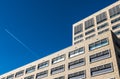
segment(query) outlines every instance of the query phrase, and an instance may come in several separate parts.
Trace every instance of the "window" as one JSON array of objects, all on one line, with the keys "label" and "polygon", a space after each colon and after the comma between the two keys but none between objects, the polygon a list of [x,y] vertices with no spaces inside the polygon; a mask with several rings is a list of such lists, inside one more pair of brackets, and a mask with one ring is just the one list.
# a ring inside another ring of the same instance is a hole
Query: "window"
[{"label": "window", "polygon": [[119,24],[112,26],[113,31],[114,30],[120,28],[120,24]]},{"label": "window", "polygon": [[92,18],[86,21],[85,22],[85,30],[86,30],[94,26],[94,19]]},{"label": "window", "polygon": [[83,34],[81,34],[75,37],[74,36],[74,40],[77,40],[83,37]]},{"label": "window", "polygon": [[81,24],[79,25],[74,27],[74,35],[75,35],[83,31],[83,24]]},{"label": "window", "polygon": [[91,35],[85,38],[87,40],[95,36],[95,34]]},{"label": "window", "polygon": [[115,79],[115,77],[113,78],[109,78],[111,79]]},{"label": "window", "polygon": [[106,64],[92,68],[90,69],[91,71],[91,76],[94,76],[103,74],[108,73],[113,71],[112,63],[107,63],[109,64]]},{"label": "window", "polygon": [[113,33],[117,34],[115,35],[120,35],[120,30]]},{"label": "window", "polygon": [[120,21],[120,17],[116,18],[112,20],[111,21],[112,24],[117,22]]},{"label": "window", "polygon": [[52,64],[54,64],[62,61],[65,60],[65,55],[65,54],[52,59]]},{"label": "window", "polygon": [[91,33],[95,32],[95,29],[92,29],[90,30],[86,32],[85,31],[85,35],[91,34]]},{"label": "window", "polygon": [[108,30],[109,32],[109,28],[103,30],[99,32],[97,33],[100,34],[107,32]]},{"label": "window", "polygon": [[35,71],[35,67],[37,66],[33,66],[31,67],[26,69],[26,73],[30,73]]},{"label": "window", "polygon": [[55,74],[62,72],[65,70],[65,65],[62,65],[51,69],[51,73],[52,75]]},{"label": "window", "polygon": [[96,42],[89,45],[89,49],[90,51],[104,46],[107,45],[108,45],[108,39],[106,38],[101,40],[100,40]]},{"label": "window", "polygon": [[68,68],[71,69],[85,65],[85,59],[83,57],[82,59],[76,60],[72,62],[71,62],[68,64]]},{"label": "window", "polygon": [[83,71],[81,71],[73,73],[68,75],[68,79],[84,79],[86,77],[85,70]]},{"label": "window", "polygon": [[38,73],[37,72],[36,79],[41,79],[48,76],[48,70],[45,71]]},{"label": "window", "polygon": [[0,79],[5,79],[5,77],[4,77]]},{"label": "window", "polygon": [[98,24],[106,20],[107,20],[107,13],[105,12],[102,13],[96,16],[96,18],[97,24]]},{"label": "window", "polygon": [[73,43],[76,44],[77,44],[83,41],[83,39],[79,40]]},{"label": "window", "polygon": [[19,77],[23,75],[24,74],[24,70],[20,71],[15,74],[15,77]]},{"label": "window", "polygon": [[110,57],[110,50],[107,50],[100,52],[90,56],[90,62],[94,62],[105,59]]},{"label": "window", "polygon": [[5,79],[14,79],[14,74],[7,76],[7,78]]},{"label": "window", "polygon": [[84,47],[80,47],[82,48],[79,48],[69,52],[69,56],[70,58],[84,53]]},{"label": "window", "polygon": [[105,23],[97,27],[97,30],[99,30],[109,25],[108,23]]},{"label": "window", "polygon": [[43,62],[39,64],[38,65],[38,69],[44,68],[48,66],[49,65],[49,61],[44,61],[46,62]]},{"label": "window", "polygon": [[23,79],[34,79],[34,75],[30,75],[32,76],[28,76]]},{"label": "window", "polygon": [[65,77],[63,76],[59,77],[53,79],[65,79]]},{"label": "window", "polygon": [[110,18],[111,18],[120,14],[120,5],[118,5],[114,7],[110,9],[109,10]]}]

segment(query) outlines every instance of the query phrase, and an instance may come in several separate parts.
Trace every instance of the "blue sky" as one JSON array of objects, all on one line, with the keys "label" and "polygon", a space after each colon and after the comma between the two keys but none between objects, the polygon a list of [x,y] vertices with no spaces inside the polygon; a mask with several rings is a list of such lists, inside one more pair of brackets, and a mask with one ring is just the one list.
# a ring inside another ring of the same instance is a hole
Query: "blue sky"
[{"label": "blue sky", "polygon": [[[29,63],[43,57],[55,52],[72,45],[72,24],[82,19],[99,10],[111,4],[118,0],[0,0],[0,74],[3,74],[9,71]],[[12,37],[13,34],[17,38]],[[21,44],[21,43],[21,42],[25,44]]]}]

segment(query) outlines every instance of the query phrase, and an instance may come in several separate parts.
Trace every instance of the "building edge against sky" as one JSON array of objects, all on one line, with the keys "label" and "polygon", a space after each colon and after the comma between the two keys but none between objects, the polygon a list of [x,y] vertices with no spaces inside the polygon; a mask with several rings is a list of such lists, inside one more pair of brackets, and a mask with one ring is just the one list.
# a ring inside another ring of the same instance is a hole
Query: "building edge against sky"
[{"label": "building edge against sky", "polygon": [[[111,5],[82,20],[74,24],[73,25],[73,45],[66,48],[50,55],[33,62],[21,67],[9,72],[4,74],[0,76],[0,79],[77,79],[81,78],[92,79],[120,79],[120,54],[120,40],[118,39],[120,37],[119,33],[120,29],[119,26],[120,28],[120,1],[117,1]],[[111,12],[113,13],[109,13],[109,11]],[[118,38],[116,37],[117,34]],[[84,39],[81,41],[79,40]],[[80,35],[83,34],[83,36]],[[76,38],[77,40],[74,39]]]},{"label": "building edge against sky", "polygon": [[120,22],[120,1],[116,1],[116,2],[101,10],[85,18],[84,19],[73,24],[73,32],[72,37],[73,35],[72,39],[72,43],[73,45],[81,42],[84,40],[86,40],[90,39],[95,36],[99,34],[103,33],[109,30],[112,30],[119,38],[120,36],[120,28],[118,28],[120,25],[119,20]]},{"label": "building edge against sky", "polygon": [[[120,79],[119,71],[120,67],[119,69],[118,63],[120,66],[120,60],[119,56],[120,52],[119,53],[120,47],[120,40],[110,31],[106,32],[106,33],[93,37],[93,39],[87,40],[75,45],[69,47],[55,53],[43,58],[33,62],[24,66],[9,72],[4,74],[0,76],[0,79],[77,79],[81,78],[92,79]],[[58,78],[61,77],[63,78]]]}]

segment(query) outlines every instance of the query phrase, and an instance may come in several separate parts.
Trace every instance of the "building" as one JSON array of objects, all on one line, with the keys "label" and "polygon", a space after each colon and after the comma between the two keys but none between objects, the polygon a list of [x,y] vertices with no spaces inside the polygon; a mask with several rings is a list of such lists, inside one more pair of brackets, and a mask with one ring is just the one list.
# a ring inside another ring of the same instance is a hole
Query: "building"
[{"label": "building", "polygon": [[120,1],[118,1],[105,8],[93,14],[88,17],[87,17],[84,19],[74,24],[73,25],[73,39],[72,37],[73,41],[73,45],[83,41],[86,40],[90,39],[95,36],[103,33],[109,30],[112,30],[120,39]]},{"label": "building", "polygon": [[[120,79],[120,34],[119,35],[120,29],[119,27],[120,19],[118,19],[120,16],[120,1],[118,1],[116,2],[104,9],[86,18],[85,19],[74,24],[73,25],[73,45],[64,49],[54,53],[50,55],[40,59],[21,67],[9,72],[4,74],[0,76],[0,79]],[[79,40],[84,39],[81,41]],[[109,12],[110,10],[111,14]],[[116,14],[114,12],[115,10]]]}]

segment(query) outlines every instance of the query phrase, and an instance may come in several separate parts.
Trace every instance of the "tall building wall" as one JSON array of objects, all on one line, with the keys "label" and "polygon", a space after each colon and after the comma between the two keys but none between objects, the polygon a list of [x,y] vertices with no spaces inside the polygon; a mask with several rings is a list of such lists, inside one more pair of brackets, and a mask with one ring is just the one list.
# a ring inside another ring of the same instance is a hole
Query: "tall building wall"
[{"label": "tall building wall", "polygon": [[[79,79],[83,78],[88,79],[120,79],[119,74],[119,69],[116,57],[117,57],[117,52],[115,51],[115,47],[114,45],[118,44],[119,46],[119,43],[114,43],[113,39],[118,40],[120,39],[115,38],[111,31],[106,32],[106,33],[93,37],[93,39],[91,39],[87,40],[75,45],[69,47],[55,53],[43,58],[31,63],[19,68],[4,74],[0,76],[0,79]],[[60,77],[62,78],[59,78]]]},{"label": "tall building wall", "polygon": [[120,38],[120,1],[118,1],[105,8],[86,18],[74,24],[73,25],[73,45],[64,49],[54,53],[50,55],[35,61],[24,66],[18,68],[2,75],[0,75],[0,79],[120,79],[120,40],[117,38]]},{"label": "tall building wall", "polygon": [[109,30],[112,30],[120,39],[120,1],[118,1],[109,6],[93,14],[78,22],[74,24],[73,25],[73,39],[72,37],[73,43],[72,41],[73,45],[76,44],[77,44],[83,41],[83,40],[87,40],[92,38],[97,35],[101,34]]}]

